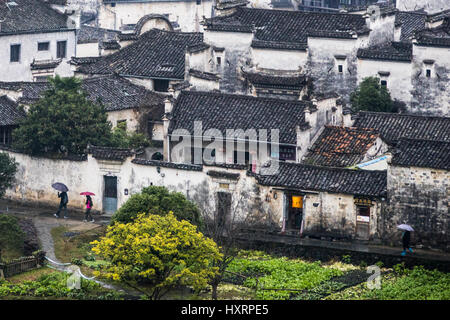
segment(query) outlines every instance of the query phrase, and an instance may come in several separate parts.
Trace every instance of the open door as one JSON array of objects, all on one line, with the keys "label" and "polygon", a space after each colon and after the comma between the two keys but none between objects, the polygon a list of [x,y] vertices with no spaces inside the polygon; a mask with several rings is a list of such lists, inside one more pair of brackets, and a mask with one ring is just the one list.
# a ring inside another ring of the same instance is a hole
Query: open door
[{"label": "open door", "polygon": [[103,206],[103,210],[107,213],[114,213],[117,209],[117,177],[108,176],[104,176],[104,189]]}]

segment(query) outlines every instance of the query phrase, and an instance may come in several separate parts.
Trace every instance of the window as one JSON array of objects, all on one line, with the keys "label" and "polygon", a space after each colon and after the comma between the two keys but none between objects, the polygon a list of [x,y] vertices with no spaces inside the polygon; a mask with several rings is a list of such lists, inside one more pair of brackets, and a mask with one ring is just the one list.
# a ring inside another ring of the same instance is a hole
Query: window
[{"label": "window", "polygon": [[284,161],[288,160],[295,161],[296,159],[296,149],[295,147],[287,146],[279,146],[279,160]]},{"label": "window", "polygon": [[57,44],[57,58],[66,58],[66,51],[67,41],[58,41]]},{"label": "window", "polygon": [[39,42],[38,45],[38,51],[48,51],[49,49],[49,42]]},{"label": "window", "polygon": [[217,65],[221,65],[221,57],[217,57],[216,61],[217,59]]},{"label": "window", "polygon": [[154,90],[156,91],[163,92],[167,92],[169,87],[169,81],[167,80],[163,80],[155,79],[154,82]]},{"label": "window", "polygon": [[49,77],[51,76],[49,75],[45,76],[35,76],[34,79],[35,82],[47,82]]},{"label": "window", "polygon": [[115,7],[116,5],[117,4],[113,2],[112,4],[111,2],[111,7]]},{"label": "window", "polygon": [[19,62],[20,60],[20,56],[21,46],[20,44],[10,45],[10,62]]},{"label": "window", "polygon": [[430,69],[426,69],[426,77],[429,78],[431,77],[431,70]]},{"label": "window", "polygon": [[387,87],[387,81],[385,80],[381,80],[381,86]]},{"label": "window", "polygon": [[196,0],[196,4],[199,5],[201,4],[201,0]]},{"label": "window", "polygon": [[338,65],[338,71],[339,73],[343,73],[343,65]]}]

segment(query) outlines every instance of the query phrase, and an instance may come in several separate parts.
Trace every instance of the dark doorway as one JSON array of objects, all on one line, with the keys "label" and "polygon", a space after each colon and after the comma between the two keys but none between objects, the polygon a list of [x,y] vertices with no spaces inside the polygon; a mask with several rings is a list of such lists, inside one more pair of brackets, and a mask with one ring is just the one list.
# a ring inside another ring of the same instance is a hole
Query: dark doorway
[{"label": "dark doorway", "polygon": [[301,228],[302,221],[303,215],[303,195],[295,194],[289,194],[287,197],[289,202],[288,205],[288,211],[287,222],[286,226],[288,230],[300,230]]},{"label": "dark doorway", "polygon": [[104,176],[104,191],[103,208],[106,213],[114,213],[117,209],[117,177],[108,176]]},{"label": "dark doorway", "polygon": [[356,232],[356,238],[360,240],[369,240],[370,230],[370,206],[357,206],[357,211]]},{"label": "dark doorway", "polygon": [[225,225],[229,218],[231,209],[231,193],[225,192],[217,192],[217,216],[216,223],[219,230],[223,230],[223,228],[227,225]]}]

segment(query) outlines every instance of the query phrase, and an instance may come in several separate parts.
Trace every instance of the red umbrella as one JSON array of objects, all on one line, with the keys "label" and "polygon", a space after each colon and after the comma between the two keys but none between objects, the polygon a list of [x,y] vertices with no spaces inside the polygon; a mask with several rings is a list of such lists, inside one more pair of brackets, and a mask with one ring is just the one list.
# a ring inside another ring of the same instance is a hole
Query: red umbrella
[{"label": "red umbrella", "polygon": [[91,192],[83,192],[79,194],[82,195],[86,195],[95,196],[95,194]]}]

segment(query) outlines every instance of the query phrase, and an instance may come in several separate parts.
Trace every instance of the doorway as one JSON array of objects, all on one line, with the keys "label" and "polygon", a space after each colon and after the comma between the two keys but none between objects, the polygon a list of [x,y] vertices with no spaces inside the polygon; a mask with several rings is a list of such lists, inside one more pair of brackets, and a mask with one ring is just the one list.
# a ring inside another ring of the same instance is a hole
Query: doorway
[{"label": "doorway", "polygon": [[103,210],[107,213],[114,213],[117,209],[117,177],[111,176],[104,176],[104,187]]},{"label": "doorway", "polygon": [[303,213],[303,195],[297,194],[289,194],[287,198],[288,198],[288,211],[286,227],[287,230],[300,230],[302,225]]},{"label": "doorway", "polygon": [[217,216],[216,223],[219,230],[223,230],[227,221],[230,217],[231,205],[231,193],[225,192],[217,192]]},{"label": "doorway", "polygon": [[370,232],[370,206],[359,206],[359,204],[356,209],[357,209],[356,233],[356,238],[360,240],[369,240]]}]

